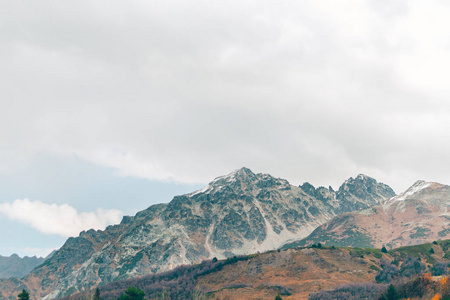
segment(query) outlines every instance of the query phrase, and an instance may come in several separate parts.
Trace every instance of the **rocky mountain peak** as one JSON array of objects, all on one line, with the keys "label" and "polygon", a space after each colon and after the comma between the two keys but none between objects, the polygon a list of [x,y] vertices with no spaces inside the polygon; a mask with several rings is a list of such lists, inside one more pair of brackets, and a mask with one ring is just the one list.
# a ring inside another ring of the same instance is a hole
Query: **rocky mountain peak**
[{"label": "rocky mountain peak", "polygon": [[[427,182],[423,180],[418,180],[410,187],[404,192],[398,195],[391,198],[384,202],[384,208],[386,209],[390,207],[396,207],[397,210],[400,207],[405,207],[405,205],[409,205],[410,202],[414,202],[418,199],[422,202],[426,204],[434,203],[439,205],[447,203],[449,196],[450,187],[445,185],[440,184],[435,182]],[[413,203],[411,203],[411,205],[416,205]]]},{"label": "rocky mountain peak", "polygon": [[312,195],[314,195],[316,190],[314,186],[308,182],[304,182],[300,187],[305,193]]},{"label": "rocky mountain peak", "polygon": [[420,192],[428,187],[433,183],[429,182],[426,182],[423,180],[418,180],[409,188],[404,192],[397,196],[393,197],[392,198],[388,200],[388,202],[397,201],[403,201],[407,199]]},{"label": "rocky mountain peak", "polygon": [[[347,209],[347,211],[364,209],[370,206],[378,204],[385,200],[395,196],[395,192],[387,185],[380,182],[369,176],[360,173],[356,178],[351,177],[344,182],[339,188],[336,194],[336,200],[343,202],[343,207]],[[362,203],[359,199],[365,199]]]},{"label": "rocky mountain peak", "polygon": [[199,194],[209,194],[213,192],[217,192],[225,187],[228,187],[233,189],[237,187],[241,188],[245,185],[251,185],[257,179],[256,176],[250,169],[243,167],[232,172],[226,175],[220,176],[216,178],[206,186],[199,190],[192,192],[186,196],[192,197]]},{"label": "rocky mountain peak", "polygon": [[344,182],[341,186],[341,187],[345,187],[344,188],[352,185],[364,183],[368,183],[372,184],[378,182],[373,178],[364,174],[358,174],[355,178],[351,177]]},{"label": "rocky mountain peak", "polygon": [[251,182],[255,180],[257,176],[249,169],[244,167],[234,171],[227,175],[218,177],[212,182],[211,181],[210,185],[219,185],[228,183],[232,183],[238,181],[238,180],[246,182]]},{"label": "rocky mountain peak", "polygon": [[290,189],[291,186],[287,180],[273,177],[269,174],[263,173],[254,174],[250,169],[243,167],[232,172],[227,175],[221,176],[216,178],[205,187],[190,194],[187,195],[191,197],[200,194],[209,194],[229,189],[233,190],[238,193],[246,192],[260,188],[265,188],[277,186],[284,189]]},{"label": "rocky mountain peak", "polygon": [[366,191],[370,191],[375,188],[376,189],[381,189],[388,194],[395,195],[395,192],[387,185],[378,182],[373,178],[364,174],[360,174],[354,178],[351,177],[344,182],[339,188],[338,192],[342,193],[347,192],[357,193]]}]

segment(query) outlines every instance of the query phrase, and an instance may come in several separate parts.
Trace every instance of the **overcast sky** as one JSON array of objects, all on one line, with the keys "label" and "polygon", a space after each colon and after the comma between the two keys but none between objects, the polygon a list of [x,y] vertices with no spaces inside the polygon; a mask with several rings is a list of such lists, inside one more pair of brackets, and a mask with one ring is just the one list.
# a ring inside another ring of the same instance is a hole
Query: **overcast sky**
[{"label": "overcast sky", "polygon": [[419,179],[450,184],[450,136],[450,32],[450,5],[445,1],[400,1],[396,0],[350,1],[233,1],[27,1],[7,0],[0,2],[0,186],[0,240],[9,240],[0,246],[0,254],[40,254],[59,246],[67,238],[88,227],[101,228],[154,203],[170,201],[174,195],[195,190],[213,179],[243,166],[286,179],[297,185],[307,181],[313,184],[337,187],[346,179],[364,173],[390,185],[398,194]]}]

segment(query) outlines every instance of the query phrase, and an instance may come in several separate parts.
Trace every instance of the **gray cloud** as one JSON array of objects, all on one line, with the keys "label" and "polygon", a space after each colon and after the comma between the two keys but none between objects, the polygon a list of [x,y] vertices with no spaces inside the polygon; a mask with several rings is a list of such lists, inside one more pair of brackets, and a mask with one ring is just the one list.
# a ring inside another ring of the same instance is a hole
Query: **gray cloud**
[{"label": "gray cloud", "polygon": [[447,83],[450,71],[448,21],[449,6],[443,2],[397,1],[391,5],[382,5],[377,1],[349,3],[330,1],[226,1],[165,1],[157,4],[143,1],[66,2],[42,1],[34,3],[3,1],[0,5],[0,105],[4,116],[0,121],[1,157],[3,172],[25,163],[40,152],[62,155],[75,154],[95,163],[116,168],[123,175],[184,182],[204,182],[242,166],[284,177],[297,184],[306,180],[319,184],[336,186],[346,178],[362,172],[392,185],[399,192],[420,178],[450,183],[450,176],[443,166],[450,164],[447,133],[450,123],[449,87]]}]

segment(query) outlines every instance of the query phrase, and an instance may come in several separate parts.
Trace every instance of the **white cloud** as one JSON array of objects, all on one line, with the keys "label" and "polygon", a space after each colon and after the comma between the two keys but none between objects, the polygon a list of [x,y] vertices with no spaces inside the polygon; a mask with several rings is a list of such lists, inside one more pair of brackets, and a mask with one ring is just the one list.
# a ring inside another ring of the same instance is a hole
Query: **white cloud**
[{"label": "white cloud", "polygon": [[444,166],[450,164],[449,143],[444,129],[449,128],[450,103],[448,99],[450,70],[449,4],[442,1],[280,1],[176,1],[153,2],[135,0],[98,3],[41,1],[37,4],[22,5],[16,1],[1,1],[0,6],[0,69],[8,71],[0,72],[0,157],[2,171],[13,170],[39,153],[62,155],[77,155],[92,162],[117,169],[121,175],[184,182],[204,182],[242,166],[284,177],[297,184],[307,179],[315,184],[337,185],[347,178],[362,172],[374,176],[401,191],[420,178],[450,183],[450,176]]},{"label": "white cloud", "polygon": [[123,215],[121,211],[113,209],[109,210],[99,209],[95,212],[83,212],[79,213],[75,208],[67,204],[58,205],[56,204],[47,204],[40,201],[31,201],[27,199],[18,199],[10,203],[0,203],[0,213],[2,213],[10,219],[18,221],[29,225],[39,231],[46,234],[56,234],[64,237],[77,236],[81,231],[91,229],[105,229],[106,226],[120,222]]}]

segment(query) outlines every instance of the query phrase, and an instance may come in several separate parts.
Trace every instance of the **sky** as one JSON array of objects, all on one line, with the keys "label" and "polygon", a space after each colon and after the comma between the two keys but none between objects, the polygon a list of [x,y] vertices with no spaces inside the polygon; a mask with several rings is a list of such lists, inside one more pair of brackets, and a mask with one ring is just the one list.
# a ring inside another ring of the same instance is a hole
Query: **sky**
[{"label": "sky", "polygon": [[346,179],[363,173],[389,185],[399,194],[419,179],[450,184],[450,140],[448,132],[450,128],[450,32],[450,4],[445,1],[368,0],[364,1],[274,1],[270,0],[188,1],[28,1],[6,0],[0,3],[0,255],[45,255],[62,245],[67,238],[90,228],[102,229],[153,204],[169,201],[176,195],[194,191],[219,176],[245,166],[256,172],[269,173],[297,185],[304,182],[337,188]]}]

